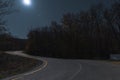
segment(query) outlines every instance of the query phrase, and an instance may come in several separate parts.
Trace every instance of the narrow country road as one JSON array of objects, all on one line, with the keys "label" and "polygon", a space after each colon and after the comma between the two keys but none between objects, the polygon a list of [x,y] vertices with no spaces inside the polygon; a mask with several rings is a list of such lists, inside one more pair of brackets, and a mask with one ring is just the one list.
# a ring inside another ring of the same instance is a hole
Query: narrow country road
[{"label": "narrow country road", "polygon": [[27,57],[38,59],[43,61],[44,63],[43,65],[30,72],[23,74],[22,74],[8,78],[4,79],[5,80],[120,80],[120,65],[114,65],[110,63],[102,62],[98,61],[84,60],[69,60],[59,59],[45,58],[35,57],[29,56],[25,54],[24,54],[20,51],[17,51],[13,52],[6,52],[13,55],[17,55]]}]

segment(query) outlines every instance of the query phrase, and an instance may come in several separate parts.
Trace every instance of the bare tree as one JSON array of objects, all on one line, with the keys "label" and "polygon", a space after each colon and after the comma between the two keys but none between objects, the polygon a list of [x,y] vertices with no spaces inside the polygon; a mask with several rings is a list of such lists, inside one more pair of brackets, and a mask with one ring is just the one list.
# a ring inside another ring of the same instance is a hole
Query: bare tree
[{"label": "bare tree", "polygon": [[0,32],[3,31],[1,32],[5,31],[6,32],[5,26],[6,22],[6,20],[4,20],[4,18],[7,14],[8,15],[14,11],[13,9],[14,1],[15,0],[0,0]]}]

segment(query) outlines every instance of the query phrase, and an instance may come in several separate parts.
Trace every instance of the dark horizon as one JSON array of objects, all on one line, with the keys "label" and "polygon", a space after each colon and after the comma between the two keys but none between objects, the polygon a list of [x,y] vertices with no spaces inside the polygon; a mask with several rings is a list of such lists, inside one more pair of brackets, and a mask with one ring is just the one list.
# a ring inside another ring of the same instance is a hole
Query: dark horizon
[{"label": "dark horizon", "polygon": [[38,27],[42,27],[50,24],[52,20],[53,21],[58,21],[56,22],[60,23],[62,15],[69,12],[72,13],[77,13],[81,11],[83,11],[89,9],[91,5],[97,4],[102,2],[106,4],[110,3],[110,1],[108,0],[90,0],[92,1],[86,0],[68,0],[70,1],[66,0],[67,1],[63,0],[56,0],[58,1],[54,0],[50,1],[44,0],[34,0],[36,1],[32,1],[32,5],[30,6],[26,6],[22,4],[22,1],[16,1],[16,8],[20,10],[20,12],[16,12],[11,14],[11,15],[6,16],[7,22],[8,20],[7,26],[8,30],[12,33],[13,36],[21,38],[26,38],[26,37],[28,33],[31,29],[40,26]]}]

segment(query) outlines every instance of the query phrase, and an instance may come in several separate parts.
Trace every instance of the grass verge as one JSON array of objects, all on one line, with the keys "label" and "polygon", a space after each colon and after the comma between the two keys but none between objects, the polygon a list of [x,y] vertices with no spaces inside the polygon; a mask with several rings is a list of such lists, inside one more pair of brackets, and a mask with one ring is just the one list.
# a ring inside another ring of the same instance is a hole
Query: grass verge
[{"label": "grass verge", "polygon": [[120,65],[120,60],[98,60],[101,61],[106,62],[116,65]]},{"label": "grass verge", "polygon": [[0,79],[8,77],[19,74],[29,71],[33,69],[39,65],[43,63],[41,62],[40,61],[29,58],[22,57],[10,55],[2,52],[0,52]]},{"label": "grass verge", "polygon": [[114,61],[110,61],[111,63],[116,65],[120,65],[120,61],[116,61],[112,60]]}]

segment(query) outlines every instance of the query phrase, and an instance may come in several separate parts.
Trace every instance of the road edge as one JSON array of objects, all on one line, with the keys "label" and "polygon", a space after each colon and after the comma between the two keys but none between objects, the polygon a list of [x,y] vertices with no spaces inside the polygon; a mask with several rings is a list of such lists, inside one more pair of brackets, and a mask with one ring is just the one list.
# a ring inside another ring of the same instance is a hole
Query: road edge
[{"label": "road edge", "polygon": [[[5,78],[1,80],[18,80],[23,77],[26,76],[31,75],[38,72],[39,71],[40,71],[47,67],[48,63],[46,60],[40,59],[40,57],[37,57],[25,54],[24,53],[19,51],[22,55],[17,55],[18,56],[29,58],[35,59],[43,62],[41,63],[43,64],[39,65],[33,69],[34,70],[29,71],[16,75],[6,78]],[[15,52],[5,52],[8,54],[12,55],[16,55],[17,54],[11,54]]]}]

